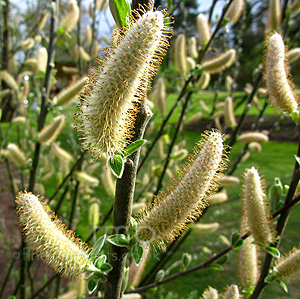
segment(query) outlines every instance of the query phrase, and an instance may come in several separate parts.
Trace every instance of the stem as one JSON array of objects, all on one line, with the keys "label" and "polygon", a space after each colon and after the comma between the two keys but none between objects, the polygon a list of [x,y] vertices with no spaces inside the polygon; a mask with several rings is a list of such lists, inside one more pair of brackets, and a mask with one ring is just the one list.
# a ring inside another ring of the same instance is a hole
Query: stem
[{"label": "stem", "polygon": [[4,291],[6,286],[9,279],[9,277],[11,273],[11,271],[16,260],[17,259],[12,259],[9,267],[6,273],[3,284],[0,291],[0,298],[2,298],[3,294]]},{"label": "stem", "polygon": [[[278,240],[273,243],[271,246],[278,247],[281,240],[291,211],[291,207],[289,205],[292,200],[300,178],[299,164],[296,160],[293,173],[288,192],[285,201],[284,206],[289,208],[284,209],[281,214],[276,226],[276,231],[278,235]],[[267,253],[264,263],[262,268],[261,275],[255,289],[250,298],[251,299],[258,298],[263,289],[267,284],[265,281],[265,279],[268,274],[271,264],[273,260],[273,256]],[[297,156],[300,156],[300,137],[299,139]],[[300,134],[300,129],[298,126],[298,130]]]},{"label": "stem", "polygon": [[47,282],[48,283],[43,284],[45,285],[43,286],[34,294],[32,296],[30,299],[34,299],[35,298],[46,288],[53,282],[56,277],[58,277],[58,275],[56,274],[52,276]]}]

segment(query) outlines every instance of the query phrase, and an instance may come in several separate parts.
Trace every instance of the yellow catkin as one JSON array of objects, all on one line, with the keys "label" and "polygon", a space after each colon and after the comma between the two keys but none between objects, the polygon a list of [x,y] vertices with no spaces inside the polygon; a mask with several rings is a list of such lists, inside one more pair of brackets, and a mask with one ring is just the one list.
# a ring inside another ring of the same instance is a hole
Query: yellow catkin
[{"label": "yellow catkin", "polygon": [[56,143],[52,143],[52,147],[56,156],[61,160],[68,162],[72,162],[74,159],[72,155],[68,152],[62,148]]},{"label": "yellow catkin", "polygon": [[197,41],[195,36],[192,36],[188,41],[188,52],[189,56],[193,58],[193,59],[197,59],[198,58],[198,54]]},{"label": "yellow catkin", "polygon": [[225,99],[224,112],[224,118],[226,126],[233,128],[235,128],[237,124],[234,112],[233,100],[232,97],[228,97]]},{"label": "yellow catkin", "polygon": [[50,12],[45,12],[47,13],[44,13],[38,26],[39,31],[40,30],[43,30],[44,27],[47,21],[47,20],[49,13]]},{"label": "yellow catkin", "polygon": [[187,58],[186,43],[186,39],[185,35],[181,33],[181,34],[178,35],[175,42],[175,48],[174,52],[175,62],[177,69],[180,73],[180,74],[185,75],[187,72]]},{"label": "yellow catkin", "polygon": [[281,4],[280,0],[269,0],[268,15],[266,29],[266,33],[275,31],[279,31],[281,26],[282,17]]},{"label": "yellow catkin", "polygon": [[237,22],[241,15],[244,9],[246,3],[245,0],[233,0],[233,1],[229,7],[225,15],[225,18],[229,20],[227,21],[232,24],[234,24]]},{"label": "yellow catkin", "polygon": [[209,286],[203,293],[201,298],[204,299],[218,299],[219,297],[218,291],[215,289]]},{"label": "yellow catkin", "polygon": [[156,84],[157,91],[156,102],[156,107],[159,114],[164,115],[166,111],[166,104],[167,92],[164,80],[161,76],[161,78],[159,78]]},{"label": "yellow catkin", "polygon": [[0,71],[0,79],[2,79],[9,87],[15,91],[18,91],[19,87],[17,83],[13,77],[8,71],[4,70],[2,71]]},{"label": "yellow catkin", "polygon": [[230,67],[235,62],[236,56],[236,52],[234,49],[230,49],[225,52],[220,54],[217,56],[203,62],[202,67],[203,71],[207,72],[211,74],[215,74],[220,72]]},{"label": "yellow catkin", "polygon": [[113,196],[115,195],[116,183],[114,177],[113,177],[111,172],[109,168],[105,166],[103,166],[102,169],[101,175],[100,175],[102,183],[103,186],[106,192],[109,196]]},{"label": "yellow catkin", "polygon": [[88,23],[86,26],[86,40],[89,45],[92,43],[92,29],[90,25]]},{"label": "yellow catkin", "polygon": [[285,47],[284,43],[280,34],[276,33],[269,38],[267,43],[268,45],[265,60],[265,79],[267,87],[269,94],[269,100],[272,106],[284,113],[291,114],[297,111],[298,107],[297,97],[294,93],[293,86],[288,78],[289,74],[286,67],[285,58]]},{"label": "yellow catkin", "polygon": [[202,72],[202,73],[198,81],[197,81],[196,85],[199,90],[203,90],[207,88],[210,82],[210,78],[211,78],[209,73],[207,72]]},{"label": "yellow catkin", "polygon": [[300,58],[300,48],[295,48],[293,49],[288,51],[286,55],[287,55],[287,60],[289,64],[290,64],[296,61]]},{"label": "yellow catkin", "polygon": [[209,234],[215,232],[220,228],[220,224],[218,223],[208,223],[210,224],[204,223],[196,223],[191,226],[192,230],[198,235],[202,235]]},{"label": "yellow catkin", "polygon": [[91,187],[95,187],[99,185],[99,180],[96,178],[90,175],[89,176],[86,172],[80,171],[82,172],[78,172],[76,176],[77,176],[77,180],[84,185],[90,186]]},{"label": "yellow catkin", "polygon": [[202,112],[200,111],[198,112],[185,121],[185,125],[191,125],[196,123],[200,120],[202,116]]},{"label": "yellow catkin", "polygon": [[133,259],[130,265],[129,271],[128,286],[138,287],[139,284],[143,273],[146,266],[148,260],[149,260],[151,252],[151,248],[152,247],[148,246],[144,248],[143,254],[141,262],[137,265],[136,264]]},{"label": "yellow catkin", "polygon": [[232,285],[228,287],[224,295],[223,299],[238,299],[240,298],[239,289],[237,285],[232,284]]},{"label": "yellow catkin", "polygon": [[87,246],[80,239],[76,237],[74,233],[66,228],[55,216],[52,212],[46,212],[45,207],[36,195],[34,195],[25,191],[19,193],[16,199],[17,211],[20,229],[23,233],[25,239],[28,245],[32,247],[42,260],[50,266],[57,273],[64,277],[73,278],[84,273],[87,266],[92,265],[92,263],[89,258]]},{"label": "yellow catkin", "polygon": [[[238,254],[238,271],[240,284],[244,290],[248,290],[255,286],[257,282],[259,273],[258,258],[257,246],[251,243],[255,240],[251,236],[245,239],[243,244],[240,248]],[[246,231],[242,231],[243,234]]]},{"label": "yellow catkin", "polygon": [[187,57],[187,63],[186,61],[187,65],[187,72],[188,72],[195,68],[196,67],[196,63],[194,59],[191,57]]},{"label": "yellow catkin", "polygon": [[276,261],[276,276],[280,279],[288,283],[290,283],[299,280],[300,274],[300,249],[295,248],[290,252]]},{"label": "yellow catkin", "polygon": [[54,105],[59,106],[67,105],[68,104],[75,98],[78,93],[82,91],[88,79],[88,77],[84,76],[84,77],[77,81],[72,85],[71,86],[64,89],[60,92],[57,95],[53,100],[54,101]]},{"label": "yellow catkin", "polygon": [[65,117],[64,115],[60,115],[56,117],[55,117],[50,124],[45,126],[38,134],[38,139],[37,137],[38,142],[44,144],[48,145],[52,143],[58,136],[61,132],[65,123]]},{"label": "yellow catkin", "polygon": [[72,67],[62,66],[62,71],[66,74],[72,75],[77,74],[79,73],[79,69],[75,67]]},{"label": "yellow catkin", "polygon": [[234,82],[233,78],[229,75],[227,75],[225,81],[226,90],[229,92],[231,92],[232,88],[232,86]]},{"label": "yellow catkin", "polygon": [[244,190],[243,203],[244,201],[244,208],[247,221],[247,225],[255,241],[256,242],[265,246],[272,242],[274,233],[270,225],[269,216],[270,218],[270,212],[266,203],[266,196],[262,186],[260,177],[257,170],[253,167],[245,173]]},{"label": "yellow catkin", "polygon": [[167,41],[170,36],[170,28],[165,25],[166,16],[164,11],[150,11],[146,12],[138,10],[133,13],[140,18],[135,19],[132,14],[130,20],[130,24],[129,29],[125,27],[116,31],[115,36],[119,36],[119,43],[113,48],[107,49],[108,52],[106,58],[99,62],[99,67],[93,70],[89,77],[89,81],[82,96],[82,102],[79,106],[79,111],[77,114],[77,130],[81,133],[82,147],[89,150],[94,158],[98,158],[102,156],[109,157],[113,157],[115,152],[122,152],[126,144],[128,144],[134,132],[133,128],[137,111],[137,103],[143,100],[147,91],[150,86],[151,79],[160,63],[168,45]]},{"label": "yellow catkin", "polygon": [[203,46],[205,44],[209,41],[211,36],[211,32],[210,25],[207,18],[204,14],[198,14],[196,20],[196,27],[198,34],[198,38],[199,46]]},{"label": "yellow catkin", "polygon": [[240,183],[240,179],[236,177],[232,176],[225,176],[221,179],[221,183],[220,181],[222,187],[235,185]]},{"label": "yellow catkin", "polygon": [[226,191],[221,191],[223,192],[218,192],[212,195],[208,198],[208,202],[210,206],[213,205],[220,204],[226,202],[228,200],[228,196]]},{"label": "yellow catkin", "polygon": [[40,71],[44,73],[46,73],[47,63],[48,57],[48,53],[46,48],[45,47],[41,47],[38,51],[36,56],[38,71]]},{"label": "yellow catkin", "polygon": [[80,46],[79,49],[79,54],[82,60],[86,61],[90,61],[91,59],[90,55],[88,54],[82,46]]},{"label": "yellow catkin", "polygon": [[238,137],[238,141],[239,141],[246,144],[252,142],[267,142],[269,141],[269,137],[266,135],[262,133],[258,132],[246,132],[248,133],[243,133]]},{"label": "yellow catkin", "polygon": [[4,98],[9,95],[11,94],[11,89],[4,89],[0,91],[0,101],[3,97]]},{"label": "yellow catkin", "polygon": [[7,145],[7,157],[15,166],[19,168],[25,165],[26,160],[26,156],[25,155],[19,148],[16,144],[11,143]]},{"label": "yellow catkin", "polygon": [[12,124],[21,125],[21,124],[25,124],[26,122],[26,117],[22,116],[16,116],[18,117],[14,117],[11,121]]},{"label": "yellow catkin", "polygon": [[153,203],[148,205],[138,219],[138,237],[141,241],[145,241],[162,247],[164,243],[172,240],[187,228],[187,223],[191,222],[201,214],[203,208],[207,206],[206,198],[215,190],[219,181],[224,164],[223,147],[223,140],[221,134],[215,131],[211,132],[206,132],[205,137],[198,143],[194,149],[194,155],[189,157],[188,162],[182,166],[176,179],[171,182],[166,188],[158,194]]},{"label": "yellow catkin", "polygon": [[60,25],[60,27],[63,27],[66,32],[71,32],[77,24],[79,20],[80,16],[80,11],[76,0],[69,0],[68,9],[68,10],[61,20]]}]

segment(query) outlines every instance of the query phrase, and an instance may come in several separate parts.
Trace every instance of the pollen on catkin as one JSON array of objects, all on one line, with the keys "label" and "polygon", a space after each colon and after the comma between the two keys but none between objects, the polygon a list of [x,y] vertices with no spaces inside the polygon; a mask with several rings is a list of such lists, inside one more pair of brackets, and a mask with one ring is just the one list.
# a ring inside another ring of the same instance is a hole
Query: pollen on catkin
[{"label": "pollen on catkin", "polygon": [[188,162],[182,166],[176,179],[173,179],[171,183],[162,191],[155,198],[153,203],[148,205],[140,215],[138,221],[138,237],[140,241],[144,241],[162,247],[164,243],[172,240],[187,228],[187,223],[191,222],[199,216],[204,208],[208,205],[206,199],[216,189],[221,175],[221,171],[225,166],[226,155],[223,154],[223,138],[220,133],[216,131],[204,133],[204,138],[195,146],[193,155],[188,158]]},{"label": "pollen on catkin", "polygon": [[122,152],[125,145],[128,144],[134,132],[135,117],[137,112],[137,104],[143,100],[150,85],[150,80],[153,76],[165,53],[168,46],[168,39],[171,34],[171,29],[167,27],[164,23],[167,17],[165,11],[151,11],[145,12],[141,10],[137,10],[130,16],[129,28],[118,29],[115,34],[117,42],[115,48],[107,49],[107,55],[102,61],[98,61],[99,66],[93,70],[89,77],[89,81],[85,89],[84,93],[81,94],[82,102],[79,106],[79,111],[77,114],[77,129],[81,135],[82,147],[90,151],[93,157],[96,159],[102,156],[109,157],[113,157],[115,152]]},{"label": "pollen on catkin", "polygon": [[84,273],[86,266],[92,264],[88,253],[89,251],[85,243],[75,236],[74,232],[67,230],[65,226],[56,218],[54,214],[50,212],[46,212],[45,207],[38,197],[25,191],[19,193],[16,199],[17,213],[20,228],[28,245],[32,247],[42,260],[50,266],[57,273],[64,277],[73,278]]},{"label": "pollen on catkin", "polygon": [[293,282],[297,280],[299,280],[300,274],[300,249],[298,248],[293,249],[293,250],[283,257],[282,257],[276,261],[276,277],[288,283]]},{"label": "pollen on catkin", "polygon": [[244,194],[243,199],[244,209],[247,221],[247,225],[256,243],[264,245],[265,246],[269,245],[274,239],[274,230],[269,220],[270,216],[270,211],[269,211],[260,177],[257,170],[253,167],[245,173],[244,190]]},{"label": "pollen on catkin", "polygon": [[268,91],[269,91],[269,100],[272,106],[282,112],[290,115],[297,111],[298,105],[297,97],[294,92],[294,87],[289,78],[289,74],[287,70],[286,64],[285,51],[285,47],[284,43],[280,34],[276,33],[271,36],[267,42],[267,49],[265,59],[265,79]]}]

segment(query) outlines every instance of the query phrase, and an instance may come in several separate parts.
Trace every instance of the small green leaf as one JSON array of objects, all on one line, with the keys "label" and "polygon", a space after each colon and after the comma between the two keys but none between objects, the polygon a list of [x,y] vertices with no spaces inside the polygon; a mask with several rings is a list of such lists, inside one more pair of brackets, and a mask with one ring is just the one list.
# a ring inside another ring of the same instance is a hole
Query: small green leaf
[{"label": "small green leaf", "polygon": [[95,243],[93,247],[93,249],[91,253],[92,258],[93,257],[97,257],[103,246],[106,238],[106,234],[102,236],[95,242]]},{"label": "small green leaf", "polygon": [[86,276],[85,276],[84,280],[88,280],[87,281],[91,279],[95,274],[95,272],[92,272],[90,273]]},{"label": "small green leaf", "polygon": [[240,239],[233,248],[236,250],[238,249],[243,245],[244,241],[241,239]]},{"label": "small green leaf", "polygon": [[237,232],[236,232],[232,234],[231,241],[232,246],[234,249],[240,239],[241,235]]},{"label": "small green leaf", "polygon": [[192,257],[190,253],[183,253],[182,256],[181,260],[182,262],[183,270],[187,269],[187,268],[189,265],[192,259]]},{"label": "small green leaf", "polygon": [[13,295],[7,298],[8,299],[15,299],[17,298]]},{"label": "small green leaf", "polygon": [[276,258],[280,258],[280,254],[281,255],[279,250],[277,248],[270,246],[268,247],[266,247],[265,250],[271,255]]},{"label": "small green leaf", "polygon": [[60,35],[64,33],[64,27],[60,27],[59,29],[58,27],[57,34]]},{"label": "small green leaf", "polygon": [[217,262],[219,265],[223,265],[227,260],[228,259],[228,255],[224,255],[218,259]]},{"label": "small green leaf", "polygon": [[144,144],[148,141],[145,141],[147,140],[141,139],[139,140],[138,140],[132,143],[125,148],[124,152],[124,156],[127,156],[131,154],[137,150]]},{"label": "small green leaf", "polygon": [[132,217],[131,216],[130,221],[131,226],[137,228],[138,225],[136,220]]},{"label": "small green leaf", "polygon": [[113,159],[109,159],[109,164],[113,174],[118,178],[121,178],[124,170],[124,162],[123,158],[119,155],[115,155]]},{"label": "small green leaf", "polygon": [[126,267],[124,271],[123,278],[122,277],[122,282],[121,293],[122,293],[126,290],[128,282],[129,274],[129,267]]},{"label": "small green leaf", "polygon": [[283,289],[286,293],[288,293],[288,289],[285,283],[282,281],[278,279],[274,280],[278,283],[279,283],[279,284]]},{"label": "small green leaf", "polygon": [[116,23],[119,28],[126,27],[128,27],[127,20],[129,16],[131,13],[130,5],[128,1],[126,0],[109,0],[109,4],[110,10],[114,19]]},{"label": "small green leaf", "polygon": [[165,271],[163,270],[159,270],[156,275],[155,280],[155,282],[159,282],[160,281],[164,278],[165,274]]},{"label": "small green leaf", "polygon": [[142,258],[143,254],[143,249],[139,244],[135,244],[132,249],[132,255],[134,260],[137,265],[139,264]]},{"label": "small green leaf", "polygon": [[108,263],[104,263],[101,267],[101,271],[103,272],[107,272],[111,271],[113,267],[109,264]]},{"label": "small green leaf", "polygon": [[271,274],[269,275],[263,280],[267,283],[272,283],[277,279],[276,276],[275,276]]},{"label": "small green leaf", "polygon": [[91,279],[88,283],[88,290],[89,294],[91,294],[97,289],[97,285],[99,280],[98,278],[95,278]]},{"label": "small green leaf", "polygon": [[216,263],[211,263],[209,266],[209,268],[215,270],[219,271],[223,271],[224,270],[222,266],[220,264]]},{"label": "small green leaf", "polygon": [[107,240],[112,244],[119,247],[125,247],[129,245],[129,242],[127,238],[124,234],[117,234],[109,236]]},{"label": "small green leaf", "polygon": [[96,259],[94,263],[97,268],[100,269],[101,269],[102,265],[106,262],[107,258],[106,255],[102,254],[104,255],[102,255]]}]

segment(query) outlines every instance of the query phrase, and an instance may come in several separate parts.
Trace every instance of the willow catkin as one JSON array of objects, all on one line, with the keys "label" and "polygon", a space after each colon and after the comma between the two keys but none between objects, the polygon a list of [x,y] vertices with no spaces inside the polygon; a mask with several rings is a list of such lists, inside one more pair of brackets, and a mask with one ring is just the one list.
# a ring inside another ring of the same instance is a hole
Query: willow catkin
[{"label": "willow catkin", "polygon": [[204,299],[218,299],[219,297],[218,291],[216,289],[209,286],[203,293],[201,298]]},{"label": "willow catkin", "polygon": [[18,91],[19,87],[17,83],[13,77],[7,70],[2,70],[4,71],[0,71],[0,79],[2,79],[9,87],[15,91]]},{"label": "willow catkin", "polygon": [[221,134],[217,132],[213,131],[205,134],[205,138],[194,147],[194,155],[189,157],[189,162],[182,167],[177,178],[163,191],[159,193],[152,204],[147,207],[139,217],[138,222],[138,236],[139,240],[154,244],[162,247],[164,243],[172,240],[187,228],[187,223],[191,222],[201,214],[202,209],[206,207],[207,203],[205,199],[216,187],[221,175],[220,171],[224,168],[223,142]]},{"label": "willow catkin", "polygon": [[215,74],[220,72],[230,67],[235,62],[236,58],[236,53],[235,49],[230,49],[225,52],[218,55],[208,60],[205,60],[202,64],[202,70],[211,74]]},{"label": "willow catkin", "polygon": [[210,234],[217,231],[220,227],[220,224],[218,223],[196,223],[191,226],[192,230],[198,235],[201,235]]},{"label": "willow catkin", "polygon": [[266,202],[266,196],[262,186],[260,177],[257,170],[253,167],[245,173],[244,190],[244,196],[243,198],[245,214],[247,219],[247,225],[255,241],[256,242],[265,246],[266,246],[272,242],[274,238],[274,234],[269,220],[270,212]]},{"label": "willow catkin", "polygon": [[233,100],[232,97],[228,97],[225,99],[224,112],[224,118],[226,126],[233,128],[235,128],[237,124],[234,112]]},{"label": "willow catkin", "polygon": [[279,0],[269,0],[268,15],[266,29],[266,33],[275,31],[279,31],[281,26],[282,16],[281,5],[281,1]]},{"label": "willow catkin", "polygon": [[210,25],[207,18],[204,14],[198,14],[196,18],[196,27],[198,34],[198,38],[199,46],[203,46],[204,45],[210,40],[211,34]]},{"label": "willow catkin", "polygon": [[192,36],[188,41],[188,52],[189,56],[193,58],[193,59],[197,59],[198,57],[198,55],[197,40],[195,36]]},{"label": "willow catkin", "polygon": [[13,143],[9,143],[7,146],[7,157],[15,166],[19,168],[25,165],[26,161],[26,157],[22,150],[15,144]]},{"label": "willow catkin", "polygon": [[86,26],[86,40],[89,45],[92,43],[92,29],[90,25],[88,23]]},{"label": "willow catkin", "polygon": [[288,63],[290,64],[296,61],[300,58],[300,48],[295,48],[291,50],[289,50],[286,54]]},{"label": "willow catkin", "polygon": [[232,285],[229,286],[226,291],[224,295],[223,299],[238,299],[240,298],[239,289],[237,285],[232,284]]},{"label": "willow catkin", "polygon": [[265,78],[267,87],[269,94],[269,100],[272,106],[284,113],[291,115],[297,111],[298,107],[297,97],[296,96],[293,89],[293,86],[288,78],[289,76],[286,66],[285,61],[285,47],[284,43],[280,34],[276,33],[269,38],[267,43],[268,45],[266,54],[265,59]]},{"label": "willow catkin", "polygon": [[46,73],[47,64],[48,60],[48,53],[46,48],[45,47],[41,47],[38,51],[36,56],[37,64],[38,71],[40,71],[44,73]]},{"label": "willow catkin", "polygon": [[90,55],[87,53],[83,47],[84,46],[80,46],[79,48],[79,52],[80,58],[84,61],[90,61],[91,59]]},{"label": "willow catkin", "polygon": [[241,15],[244,9],[246,3],[245,0],[233,0],[225,14],[225,19],[228,19],[228,22],[232,24],[234,24],[237,22]]},{"label": "willow catkin", "polygon": [[269,137],[266,135],[262,133],[258,132],[245,132],[247,133],[243,133],[239,136],[238,137],[238,141],[239,141],[246,144],[252,142],[267,142],[269,141]]},{"label": "willow catkin", "polygon": [[174,54],[175,62],[177,69],[181,75],[185,75],[186,74],[188,70],[186,69],[188,68],[187,63],[187,56],[186,43],[186,39],[185,35],[181,33],[181,34],[178,35],[175,41],[175,47]]},{"label": "willow catkin", "polygon": [[136,19],[132,16],[130,20],[130,24],[129,28],[123,27],[122,30],[118,30],[115,35],[119,36],[120,40],[116,47],[109,49],[106,58],[99,62],[99,67],[93,70],[90,75],[88,84],[86,85],[85,92],[81,95],[82,99],[77,116],[77,129],[81,135],[82,147],[89,150],[94,158],[99,158],[100,156],[113,157],[115,152],[122,152],[126,144],[128,144],[134,132],[133,128],[137,111],[137,103],[142,101],[148,88],[152,77],[161,61],[161,56],[165,53],[168,46],[167,40],[170,36],[170,31],[164,23],[166,16],[164,11],[150,11],[146,12],[137,10],[134,14],[141,16]]},{"label": "willow catkin", "polygon": [[84,242],[75,236],[74,232],[67,230],[60,220],[55,217],[55,215],[50,212],[46,212],[45,207],[36,195],[34,195],[25,191],[19,193],[16,199],[17,211],[20,229],[21,230],[28,245],[32,247],[42,260],[50,266],[57,273],[64,277],[73,278],[84,273],[86,268],[92,264],[88,254],[89,250]]},{"label": "willow catkin", "polygon": [[157,81],[156,86],[157,90],[156,97],[156,107],[159,114],[164,115],[166,111],[167,108],[166,105],[167,92],[164,80],[161,76]]},{"label": "willow catkin", "polygon": [[52,143],[58,136],[61,132],[64,126],[65,122],[65,117],[64,115],[60,115],[56,117],[55,117],[50,124],[46,125],[38,134],[37,140],[40,143],[48,145]]},{"label": "willow catkin", "polygon": [[60,27],[63,27],[66,32],[71,32],[77,24],[79,22],[80,16],[80,10],[77,4],[77,1],[75,0],[69,0],[68,7],[68,9],[66,13],[61,20],[60,25]]}]

